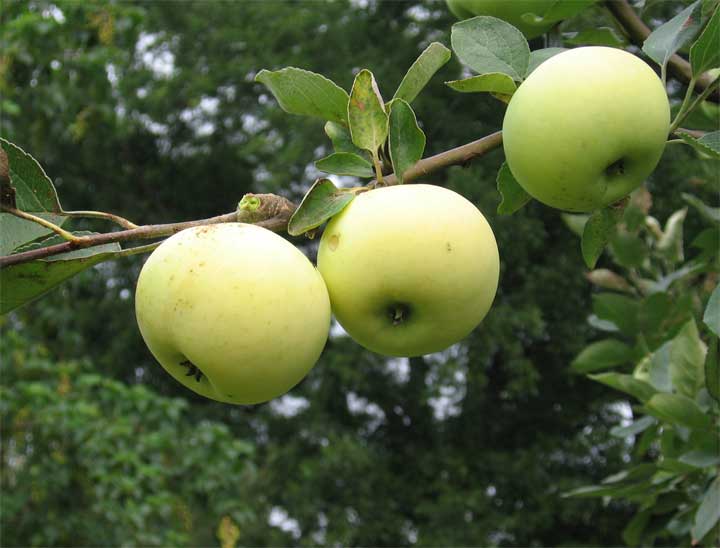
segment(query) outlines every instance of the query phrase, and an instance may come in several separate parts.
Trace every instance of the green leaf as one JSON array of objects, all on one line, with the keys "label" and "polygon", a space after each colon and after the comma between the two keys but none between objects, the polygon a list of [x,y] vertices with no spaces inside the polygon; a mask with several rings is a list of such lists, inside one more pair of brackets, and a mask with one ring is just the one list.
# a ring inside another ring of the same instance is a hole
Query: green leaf
[{"label": "green leaf", "polygon": [[652,511],[649,509],[637,512],[622,531],[622,537],[625,543],[629,546],[640,546],[643,537],[643,533],[652,515]]},{"label": "green leaf", "polygon": [[720,455],[715,451],[694,450],[680,456],[678,460],[684,463],[697,468],[704,468],[720,464]]},{"label": "green leaf", "polygon": [[693,38],[700,28],[700,1],[698,0],[689,6],[673,18],[657,28],[648,36],[644,42],[642,49],[648,56],[660,65],[664,67],[671,56],[675,53],[689,40]]},{"label": "green leaf", "polygon": [[411,168],[422,158],[426,141],[425,135],[419,127],[413,110],[405,100],[395,99],[390,103],[389,130],[389,151],[394,171],[400,183],[403,183],[403,177],[406,171]]},{"label": "green leaf", "polygon": [[599,373],[601,374],[588,375],[588,378],[606,385],[631,395],[641,401],[644,402],[653,397],[657,392],[650,384],[639,380],[630,375],[617,373]]},{"label": "green leaf", "polygon": [[532,51],[530,54],[529,62],[525,77],[529,76],[534,70],[544,62],[554,56],[565,51],[569,51],[565,48],[555,47],[546,48]]},{"label": "green leaf", "polygon": [[350,189],[338,189],[329,179],[317,179],[305,196],[288,223],[288,234],[297,236],[318,227],[333,216],[339,213],[354,199],[355,193]]},{"label": "green leaf", "polygon": [[710,69],[720,67],[720,8],[716,8],[713,14],[699,37],[690,49],[690,59],[693,75],[696,76]]},{"label": "green leaf", "polygon": [[552,23],[573,17],[593,4],[596,0],[555,0],[545,12],[541,14],[525,13],[521,17],[526,23],[538,25]]},{"label": "green leaf", "polygon": [[632,350],[629,346],[622,342],[614,339],[605,339],[591,344],[582,350],[576,358],[571,362],[571,366],[576,372],[583,373],[605,369],[629,362],[632,358]]},{"label": "green leaf", "polygon": [[686,202],[696,208],[702,217],[712,223],[720,223],[720,207],[711,207],[707,205],[700,199],[692,194],[682,193],[681,196]]},{"label": "green leaf", "polygon": [[[60,226],[67,220],[63,213],[53,184],[40,165],[34,158],[12,143],[0,137],[0,146],[6,152],[8,160],[9,183],[13,190],[16,208],[33,214]],[[8,255],[20,246],[26,243],[50,234],[51,230],[31,221],[23,219],[9,213],[0,212],[0,255]]]},{"label": "green leaf", "polygon": [[615,437],[621,438],[625,438],[630,436],[634,436],[644,431],[657,422],[655,418],[650,416],[645,416],[627,426],[616,426],[611,429],[610,434]]},{"label": "green leaf", "polygon": [[705,314],[703,314],[703,321],[716,336],[720,337],[720,285],[715,287],[705,308]]},{"label": "green leaf", "polygon": [[[0,315],[3,315],[39,297],[78,273],[99,263],[113,258],[121,249],[119,244],[114,243],[90,248],[81,249],[57,255],[51,258],[3,267],[0,271]],[[64,242],[59,236],[54,236],[37,244],[32,244],[25,249],[44,247]],[[78,232],[77,235],[87,235],[92,233]]]},{"label": "green leaf", "polygon": [[411,103],[439,69],[447,63],[451,57],[451,51],[443,45],[437,42],[433,42],[426,48],[416,60],[404,76],[392,99],[401,99],[409,103]]},{"label": "green leaf", "polygon": [[676,131],[675,134],[683,140],[687,144],[696,149],[697,151],[714,159],[720,159],[720,131],[708,133],[699,139],[698,139],[687,133],[680,131]]},{"label": "green leaf", "polygon": [[17,146],[0,137],[0,145],[7,155],[8,159],[10,183],[15,190],[15,200],[17,209],[32,213],[39,212],[48,212],[61,214],[62,210],[53,183],[36,160]]},{"label": "green leaf", "polygon": [[347,123],[347,107],[349,98],[347,92],[322,75],[294,67],[288,67],[283,69],[275,71],[262,70],[256,75],[255,80],[267,86],[274,96],[283,110],[292,114],[311,116],[343,124]]},{"label": "green leaf", "polygon": [[340,175],[347,175],[361,177],[373,177],[374,174],[372,164],[364,158],[356,154],[348,152],[336,152],[315,162],[315,166],[320,170],[329,173]]},{"label": "green leaf", "polygon": [[636,334],[638,327],[638,316],[640,304],[635,300],[629,297],[612,293],[600,293],[592,296],[593,302],[593,312],[599,319],[609,321],[620,329],[624,334],[632,337]]},{"label": "green leaf", "polygon": [[649,383],[660,392],[670,392],[672,389],[672,383],[670,373],[670,359],[672,343],[668,341],[642,360],[637,366],[634,372],[634,377]]},{"label": "green leaf", "polygon": [[584,228],[581,244],[582,253],[586,266],[591,269],[594,268],[603,250],[615,232],[617,224],[622,217],[623,212],[621,208],[611,207],[606,207],[593,213],[588,220]]},{"label": "green leaf", "polygon": [[350,132],[353,144],[364,150],[369,150],[375,159],[378,153],[378,149],[383,145],[388,135],[388,115],[385,110],[384,104],[373,75],[369,70],[365,69],[359,72],[354,81],[348,105],[348,119]]},{"label": "green leaf", "polygon": [[694,541],[699,541],[713,528],[720,518],[720,478],[716,477],[710,485],[704,495],[701,504],[697,511],[692,529],[692,536]]},{"label": "green leaf", "polygon": [[694,429],[708,429],[712,428],[712,421],[709,416],[703,413],[703,412],[693,399],[687,397],[679,394],[657,393],[650,398],[645,404],[645,410],[650,414],[661,420],[689,428]]},{"label": "green leaf", "polygon": [[506,74],[500,73],[489,73],[460,80],[448,81],[444,83],[456,91],[468,93],[483,92],[495,93],[504,96],[510,96],[516,91],[517,86],[511,77]]},{"label": "green leaf", "polygon": [[563,221],[570,230],[575,234],[581,238],[586,224],[590,216],[583,214],[576,214],[562,213],[561,217]]},{"label": "green leaf", "polygon": [[480,16],[454,24],[451,30],[451,40],[452,48],[458,57],[460,61],[479,74],[496,73],[506,74],[516,81],[521,81],[527,72],[530,54],[529,46],[523,34],[516,28],[510,24],[494,17]]},{"label": "green leaf", "polygon": [[677,392],[693,399],[704,384],[704,366],[707,349],[705,344],[701,341],[694,319],[687,322],[679,333],[672,341],[670,352],[670,374],[673,387]]},{"label": "green leaf", "polygon": [[349,130],[346,126],[335,122],[327,122],[324,127],[324,130],[326,134],[330,139],[336,152],[346,152],[355,154],[361,157],[367,153],[353,144],[352,141]]},{"label": "green leaf", "polygon": [[533,198],[521,187],[512,174],[505,161],[499,171],[496,179],[498,191],[501,195],[501,201],[496,212],[503,215],[508,215],[513,213],[521,208]]},{"label": "green leaf", "polygon": [[709,346],[705,362],[705,381],[707,390],[711,397],[720,402],[720,368],[718,352],[718,347],[719,343],[717,339],[709,341]]},{"label": "green leaf", "polygon": [[577,32],[564,39],[565,43],[578,46],[605,46],[619,48],[623,48],[628,44],[627,40],[613,29],[608,27],[600,27],[595,29],[588,29]]}]

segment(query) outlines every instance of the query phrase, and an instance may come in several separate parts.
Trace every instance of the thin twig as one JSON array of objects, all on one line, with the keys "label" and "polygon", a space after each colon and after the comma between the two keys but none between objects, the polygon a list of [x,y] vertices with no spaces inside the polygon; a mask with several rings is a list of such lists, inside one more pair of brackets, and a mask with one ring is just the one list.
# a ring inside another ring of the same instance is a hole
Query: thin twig
[{"label": "thin twig", "polygon": [[15,216],[38,224],[59,235],[64,239],[70,242],[77,242],[80,238],[65,230],[59,226],[43,218],[7,205],[0,205],[0,209]]},{"label": "thin twig", "polygon": [[[676,119],[672,124],[670,130],[671,133],[675,131],[678,127],[699,104],[706,99],[709,94],[713,91],[713,89],[718,87],[717,85],[720,81],[720,77],[719,77],[699,95],[695,99],[688,107],[684,101],[682,106],[676,117]],[[686,110],[682,110],[684,106]]]},{"label": "thin twig", "polygon": [[110,213],[98,211],[63,211],[63,215],[64,215],[70,218],[92,218],[108,220],[126,229],[131,229],[138,228],[140,226],[120,216]]}]

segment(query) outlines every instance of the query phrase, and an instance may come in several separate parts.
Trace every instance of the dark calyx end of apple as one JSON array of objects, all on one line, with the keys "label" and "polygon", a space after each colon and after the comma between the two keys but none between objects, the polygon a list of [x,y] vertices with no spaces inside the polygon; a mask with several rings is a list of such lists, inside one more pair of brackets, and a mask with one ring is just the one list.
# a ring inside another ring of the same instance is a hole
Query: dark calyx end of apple
[{"label": "dark calyx end of apple", "polygon": [[410,306],[404,303],[392,303],[387,309],[387,314],[391,321],[394,326],[399,325],[407,321],[411,313],[411,309]]},{"label": "dark calyx end of apple", "polygon": [[608,177],[612,177],[625,174],[625,158],[620,158],[612,163],[606,167],[605,172]]},{"label": "dark calyx end of apple", "polygon": [[200,382],[204,375],[200,369],[188,360],[186,360],[182,362],[181,361],[180,365],[186,367],[188,370],[185,376],[194,376],[196,381]]}]

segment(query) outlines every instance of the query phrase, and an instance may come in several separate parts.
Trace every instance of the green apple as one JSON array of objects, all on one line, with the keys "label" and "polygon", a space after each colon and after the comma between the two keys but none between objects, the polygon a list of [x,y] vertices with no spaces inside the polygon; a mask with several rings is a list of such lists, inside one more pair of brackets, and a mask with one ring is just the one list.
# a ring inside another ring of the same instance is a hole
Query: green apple
[{"label": "green apple", "polygon": [[520,86],[511,99],[503,121],[503,140],[507,163],[516,180],[532,196],[544,204],[563,210],[579,212],[592,211],[617,201],[642,184],[656,166],[663,152],[669,131],[670,109],[664,86],[653,70],[639,58],[622,50],[606,47],[582,47],[561,53],[542,63]]},{"label": "green apple", "polygon": [[523,20],[522,16],[528,12],[541,17],[557,0],[446,0],[449,10],[459,19],[466,19],[476,16],[492,16],[510,23],[521,31],[528,38],[534,38],[544,33],[552,27],[554,23],[546,23],[536,24]]},{"label": "green apple", "polygon": [[327,285],[335,317],[350,336],[363,346],[377,353],[393,356],[415,356],[443,350],[464,337],[481,322],[490,308],[497,289],[499,273],[499,255],[493,232],[482,213],[470,202],[455,192],[433,185],[414,184],[378,188],[358,195],[344,210],[330,221],[323,234],[318,251],[318,267]]},{"label": "green apple", "polygon": [[328,336],[330,323],[329,297],[322,277],[302,252],[278,235],[257,226],[238,223],[229,223],[189,228],[167,239],[148,258],[139,276],[136,294],[136,316],[141,333],[151,352],[169,374],[188,388],[208,398],[233,404],[255,404],[282,395],[303,379],[319,358]]}]

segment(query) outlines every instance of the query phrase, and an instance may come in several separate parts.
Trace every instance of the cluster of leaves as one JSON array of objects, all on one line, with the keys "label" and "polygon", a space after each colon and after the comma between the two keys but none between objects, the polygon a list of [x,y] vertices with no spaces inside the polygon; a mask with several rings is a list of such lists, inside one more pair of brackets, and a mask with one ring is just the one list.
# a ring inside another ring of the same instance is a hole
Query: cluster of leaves
[{"label": "cluster of leaves", "polygon": [[[595,485],[572,490],[568,495],[579,497],[600,497],[626,499],[637,504],[637,512],[622,533],[628,545],[651,545],[658,539],[691,537],[694,543],[713,545],[720,532],[720,481],[716,475],[720,459],[720,375],[717,350],[720,331],[720,289],[716,273],[720,270],[720,208],[707,206],[698,196],[684,194],[693,214],[706,224],[690,243],[695,256],[685,260],[683,226],[688,213],[687,207],[674,212],[663,226],[649,214],[650,198],[646,190],[636,191],[608,245],[616,269],[596,269],[587,274],[590,281],[604,290],[594,295],[590,325],[608,336],[584,348],[572,363],[573,370],[631,396],[633,404],[626,423],[615,427],[610,434],[627,442],[633,465]],[[566,215],[566,224],[579,234],[588,216]]]},{"label": "cluster of leaves", "polygon": [[[3,267],[0,271],[0,316],[40,296],[76,274],[101,262],[117,257],[122,251],[119,244],[111,243],[87,249],[81,249],[55,255],[45,260],[39,260]],[[63,225],[68,219],[68,213],[61,208],[55,188],[39,164],[29,155],[13,144],[4,139],[0,139],[0,146],[7,156],[9,181],[0,181],[3,192],[3,204],[31,214],[59,226]],[[32,220],[19,217],[7,211],[0,211],[0,255],[7,256],[14,252],[20,252],[65,242],[64,238],[52,234],[52,230]],[[74,231],[73,235],[82,236],[93,234],[86,231]]]},{"label": "cluster of leaves", "polygon": [[241,526],[252,518],[249,489],[255,472],[252,462],[253,446],[235,438],[225,424],[205,420],[194,422],[185,400],[163,397],[141,385],[130,386],[95,373],[88,361],[52,362],[44,345],[30,345],[19,332],[4,331],[0,370],[4,382],[0,389],[0,408],[3,419],[1,476],[3,495],[1,521],[3,545],[125,545],[129,539],[143,545],[214,545],[216,530],[223,518]]},{"label": "cluster of leaves", "polygon": [[[427,47],[408,70],[390,101],[384,102],[372,71],[362,69],[355,77],[350,94],[324,76],[298,68],[290,67],[275,71],[261,70],[255,79],[268,87],[282,108],[288,113],[315,117],[326,121],[324,129],[334,148],[333,154],[314,162],[319,170],[336,175],[383,179],[383,174],[394,172],[401,184],[405,173],[422,158],[426,140],[410,104],[427,84],[431,78],[450,58],[450,51],[440,43],[434,42]],[[310,189],[290,221],[287,231],[292,235],[299,235],[319,226],[346,206],[353,198],[358,189],[338,189],[329,179],[318,179]]]}]

